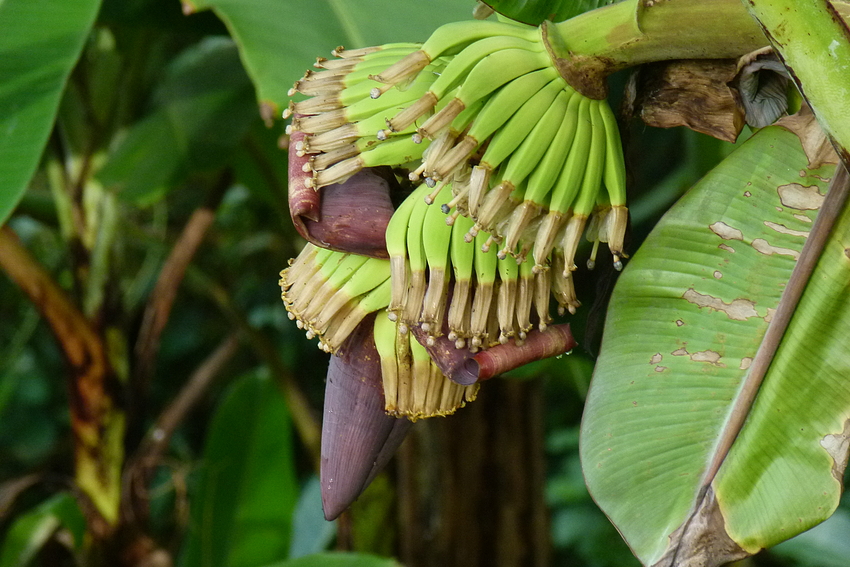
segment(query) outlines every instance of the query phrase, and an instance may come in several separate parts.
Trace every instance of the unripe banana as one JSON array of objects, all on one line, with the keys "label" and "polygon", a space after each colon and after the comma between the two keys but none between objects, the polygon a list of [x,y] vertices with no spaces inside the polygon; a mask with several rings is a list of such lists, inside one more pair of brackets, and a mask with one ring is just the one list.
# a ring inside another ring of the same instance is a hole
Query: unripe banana
[{"label": "unripe banana", "polygon": [[[446,157],[447,164],[440,168],[444,171],[449,171],[458,163],[468,158],[480,145],[509,119],[526,101],[557,76],[557,71],[550,66],[519,77],[501,88],[487,100],[473,121],[466,136],[461,139],[452,151],[452,155]],[[484,183],[484,177],[490,173],[481,169],[470,185],[470,206],[477,206],[479,194]],[[475,210],[470,207],[470,212],[474,214]],[[427,169],[433,172],[433,165]]]},{"label": "unripe banana", "polygon": [[336,353],[338,349],[361,321],[369,314],[384,308],[389,304],[391,291],[391,282],[387,279],[370,291],[353,300],[353,307],[350,311],[344,312],[340,311],[329,322],[327,330],[322,337],[326,352]]},{"label": "unripe banana", "polygon": [[413,364],[410,346],[411,340],[415,341],[407,330],[402,330],[402,323],[395,323],[396,331],[396,337],[395,341],[396,351],[396,357],[398,373],[398,380],[396,404],[398,409],[398,415],[408,412],[412,405],[413,375]]},{"label": "unripe banana", "polygon": [[549,206],[550,210],[564,213],[568,212],[581,186],[588,159],[591,152],[591,146],[593,135],[590,109],[594,102],[582,96],[577,115],[577,125],[574,139],[563,168],[553,188]]},{"label": "unripe banana", "polygon": [[548,213],[541,224],[534,242],[534,250],[535,270],[539,272],[545,269],[545,265],[560,230],[569,217],[571,206],[579,193],[590,153],[593,134],[590,112],[591,100],[581,96],[577,115],[577,122],[575,136],[563,168],[552,190]]},{"label": "unripe banana", "polygon": [[324,328],[330,320],[344,305],[376,288],[390,278],[389,261],[384,259],[369,258],[352,275],[321,309],[314,322],[316,328]]},{"label": "unripe banana", "polygon": [[414,203],[408,223],[406,239],[407,243],[407,260],[410,271],[410,279],[404,309],[401,315],[401,322],[408,326],[418,324],[422,308],[426,287],[425,273],[427,268],[427,261],[424,246],[424,239],[425,217],[429,207],[422,196]]},{"label": "unripe banana", "polygon": [[523,49],[529,51],[540,51],[541,45],[539,41],[532,41],[522,38],[506,36],[492,36],[474,42],[470,44],[453,57],[429,90],[438,99],[443,98],[449,91],[462,83],[469,72],[478,62],[488,55],[503,49]]},{"label": "unripe banana", "polygon": [[533,327],[530,318],[534,295],[534,284],[536,275],[533,271],[530,262],[525,262],[519,265],[519,273],[517,299],[516,305],[517,323],[519,330],[517,334],[519,340],[525,340],[527,334]]},{"label": "unripe banana", "polygon": [[[491,171],[501,164],[515,150],[519,147],[546,112],[565,85],[563,79],[556,78],[534,94],[516,111],[501,129],[494,134],[478,166],[484,177],[487,170]],[[483,195],[478,196],[478,191],[488,189],[481,183],[471,182],[469,202],[471,214],[476,215]]]},{"label": "unripe banana", "polygon": [[[465,241],[464,235],[473,226],[473,220],[460,215],[454,222],[451,241],[451,259],[454,272],[454,287],[448,315],[449,339],[455,341],[459,349],[465,345],[465,339],[469,337],[469,316],[471,308],[470,291],[474,270],[475,248],[474,244]],[[463,341],[461,344],[456,341]]]},{"label": "unripe banana", "polygon": [[423,184],[407,197],[395,211],[387,227],[386,234],[387,251],[390,258],[390,266],[392,286],[392,298],[388,309],[390,318],[395,321],[398,317],[405,303],[409,281],[409,277],[407,261],[407,235],[411,214],[416,204],[422,202],[429,189]]},{"label": "unripe banana", "polygon": [[305,322],[312,326],[315,318],[319,312],[351,277],[364,265],[369,258],[365,256],[354,254],[344,254],[335,270],[328,276],[322,286],[317,289],[310,297],[309,304],[302,314],[302,318]]},{"label": "unripe banana", "polygon": [[512,257],[507,259],[499,259],[497,263],[500,279],[496,308],[500,331],[498,339],[501,344],[506,344],[510,338],[516,334],[515,324],[517,291],[518,289],[519,267]]},{"label": "unripe banana", "polygon": [[423,227],[423,238],[425,255],[428,265],[428,287],[423,302],[421,318],[421,328],[432,338],[442,335],[441,329],[446,303],[446,296],[449,278],[448,270],[451,239],[453,227],[446,224],[445,215],[441,209],[442,205],[448,202],[452,196],[451,185],[447,184],[441,190],[433,204],[428,206]]},{"label": "unripe banana", "polygon": [[614,265],[618,270],[622,268],[621,257],[626,257],[623,251],[623,243],[628,221],[628,213],[625,207],[626,201],[626,176],[621,139],[617,122],[607,102],[601,101],[599,105],[599,111],[605,127],[606,137],[606,153],[603,179],[612,209],[606,218],[605,224],[607,241],[614,258]]},{"label": "unripe banana", "polygon": [[408,333],[412,362],[412,403],[408,414],[413,420],[427,415],[427,396],[431,379],[431,368],[432,362],[430,356],[425,348],[413,337],[412,333]]},{"label": "unripe banana", "polygon": [[484,252],[482,247],[489,235],[482,232],[475,238],[475,267],[476,283],[470,321],[470,331],[471,335],[470,348],[476,349],[487,344],[488,340],[487,326],[496,277],[497,267],[497,260],[495,250]]},{"label": "unripe banana", "polygon": [[536,274],[534,280],[534,303],[539,321],[538,328],[541,332],[545,331],[552,320],[549,314],[550,292],[552,287],[551,282],[551,270],[545,270]]},{"label": "unripe banana", "polygon": [[589,216],[596,202],[601,187],[603,170],[605,166],[606,150],[606,134],[600,111],[600,101],[591,101],[588,110],[588,114],[591,124],[592,136],[584,174],[579,192],[573,203],[573,212],[577,215]]},{"label": "unripe banana", "polygon": [[[421,48],[422,43],[408,42],[395,42],[376,46],[369,46],[361,48],[347,49],[341,46],[337,47],[332,51],[332,55],[344,61],[353,59],[362,60],[366,58],[377,56],[383,53],[398,50],[415,50]],[[329,62],[322,59],[322,63]]]},{"label": "unripe banana", "polygon": [[346,65],[341,65],[336,68],[316,72],[308,70],[303,77],[296,82],[288,94],[292,96],[296,93],[312,96],[324,93],[332,90],[338,92],[369,79],[369,76],[390,65],[413,52],[416,48],[403,48],[383,49],[357,59],[349,59]]},{"label": "unripe banana", "polygon": [[526,191],[526,198],[541,207],[549,205],[549,194],[563,169],[576,133],[580,103],[584,97],[575,92],[570,97],[556,134],[541,160],[536,170],[531,174]]},{"label": "unripe banana", "polygon": [[[522,196],[518,192],[510,197],[512,201],[527,200],[521,206],[514,208],[504,233],[498,230],[494,231],[500,236],[505,236],[504,248],[499,253],[501,259],[514,252],[519,239],[526,226],[539,214],[542,205],[527,195],[527,188],[522,184],[526,179],[538,166],[546,151],[550,146],[561,124],[560,118],[567,109],[567,105],[572,93],[572,89],[560,91],[519,146],[511,155],[505,166],[504,180],[513,183],[518,189],[522,186]],[[499,225],[502,219],[497,216],[490,220],[479,219],[479,223],[487,230]],[[525,110],[525,106],[516,114],[518,115]]]},{"label": "unripe banana", "polygon": [[432,116],[422,127],[432,135],[437,135],[441,129],[433,127],[432,123],[449,123],[465,108],[488,95],[503,85],[523,75],[551,64],[548,54],[544,51],[535,52],[522,49],[504,49],[490,54],[485,57],[472,69],[460,88],[456,97],[452,100],[441,110]]},{"label": "unripe banana", "polygon": [[404,164],[419,159],[427,146],[423,144],[417,144],[409,136],[402,136],[384,141],[377,142],[367,150],[354,157],[348,158],[320,171],[315,171],[313,177],[305,180],[304,184],[317,189],[332,184],[343,182],[364,168],[382,165],[393,165]]},{"label": "unripe banana", "polygon": [[420,50],[411,54],[372,78],[376,81],[390,85],[396,84],[413,75],[439,56],[455,54],[471,43],[492,36],[498,36],[517,37],[531,41],[539,40],[539,31],[533,27],[521,25],[497,22],[473,21],[465,21],[446,24],[437,29],[422,46]]},{"label": "unripe banana", "polygon": [[399,385],[398,364],[396,353],[396,338],[397,334],[396,323],[389,319],[386,312],[379,312],[375,318],[374,331],[374,340],[381,362],[382,379],[385,403],[385,411],[389,414],[397,413],[398,389]]}]

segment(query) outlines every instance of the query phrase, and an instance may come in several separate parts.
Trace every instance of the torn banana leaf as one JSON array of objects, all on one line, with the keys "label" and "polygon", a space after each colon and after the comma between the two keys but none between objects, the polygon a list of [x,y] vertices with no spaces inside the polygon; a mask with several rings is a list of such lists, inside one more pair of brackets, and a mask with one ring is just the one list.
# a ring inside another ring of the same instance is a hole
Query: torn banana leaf
[{"label": "torn banana leaf", "polygon": [[582,463],[589,490],[644,565],[717,565],[749,555],[808,529],[828,518],[839,504],[850,436],[850,292],[850,215],[846,210],[835,226],[740,432],[714,478],[705,478],[710,462],[723,456],[718,441],[807,236],[834,171],[835,155],[824,161],[824,145],[814,138],[819,129],[813,120],[792,117],[757,133],[698,183],[657,225],[619,280],[611,301],[602,347],[586,404],[581,441]]}]

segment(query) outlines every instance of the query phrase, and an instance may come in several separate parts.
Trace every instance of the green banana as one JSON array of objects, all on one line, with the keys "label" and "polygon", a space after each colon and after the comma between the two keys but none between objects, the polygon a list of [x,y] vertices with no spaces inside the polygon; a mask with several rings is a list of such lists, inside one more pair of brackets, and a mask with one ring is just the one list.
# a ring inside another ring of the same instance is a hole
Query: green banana
[{"label": "green banana", "polygon": [[[555,78],[529,98],[492,137],[478,167],[491,170],[495,169],[499,165],[520,146],[543,116],[566,85],[563,79]],[[480,196],[473,206],[472,195],[470,201],[470,210],[476,210],[480,204]],[[535,146],[529,144],[529,150]],[[481,188],[486,192],[486,186]]]},{"label": "green banana", "polygon": [[515,323],[516,315],[516,306],[519,272],[519,267],[513,258],[509,259],[502,258],[497,260],[500,282],[498,290],[496,309],[500,332],[498,340],[502,344],[506,344],[510,338],[516,335]]},{"label": "green banana", "polygon": [[361,48],[347,49],[341,46],[337,47],[332,51],[332,55],[343,60],[362,59],[377,55],[383,52],[396,50],[415,49],[421,48],[422,44],[413,42],[395,42],[376,46],[369,46]]},{"label": "green banana", "polygon": [[373,332],[376,348],[380,358],[385,405],[385,411],[389,414],[395,414],[398,409],[397,405],[399,382],[399,370],[396,350],[397,324],[389,319],[386,312],[380,312],[376,315]]},{"label": "green banana", "polygon": [[527,334],[533,327],[530,318],[534,295],[535,279],[537,274],[533,271],[530,262],[525,262],[519,265],[519,272],[518,287],[516,305],[517,325],[519,329],[517,336],[518,340],[523,341],[527,338]]},{"label": "green banana", "polygon": [[321,308],[315,319],[314,326],[318,328],[324,328],[333,316],[342,309],[345,304],[383,284],[390,276],[389,261],[384,259],[368,258]]},{"label": "green banana", "polygon": [[[561,167],[557,159],[543,160],[552,154],[548,151],[554,144],[557,135],[562,124],[559,118],[565,115],[572,92],[562,91],[525,139],[511,156],[507,164],[504,178],[511,181],[515,184],[531,175],[523,194],[524,201],[513,210],[504,233],[504,246],[499,254],[502,259],[514,251],[522,234],[530,222],[539,215],[547,200],[539,194],[544,191],[539,182],[544,175],[553,181]],[[534,195],[530,190],[532,179],[536,182]],[[548,167],[552,170],[545,173],[543,167]]]},{"label": "green banana", "polygon": [[413,337],[412,333],[408,333],[412,363],[412,373],[411,406],[408,415],[413,419],[417,419],[428,415],[426,402],[427,402],[427,395],[430,382],[432,361],[426,349]]},{"label": "green banana", "polygon": [[443,186],[433,205],[429,206],[426,212],[423,227],[423,238],[424,250],[428,266],[428,286],[423,302],[421,317],[421,329],[429,335],[429,342],[433,344],[433,338],[442,335],[441,329],[446,303],[446,294],[450,275],[448,272],[450,247],[453,227],[446,224],[445,215],[441,209],[442,205],[448,202],[451,197],[451,184]]},{"label": "green banana", "polygon": [[322,346],[325,351],[335,353],[355,328],[368,314],[384,308],[389,304],[391,291],[391,281],[387,279],[370,291],[353,300],[354,305],[351,310],[337,312],[330,320],[327,328],[322,337],[323,342]]},{"label": "green banana", "polygon": [[539,40],[539,30],[529,26],[497,22],[477,21],[466,21],[446,24],[435,30],[419,51],[414,52],[373,77],[373,80],[386,85],[394,85],[403,81],[417,73],[429,63],[441,55],[451,55],[458,52],[471,43],[492,36],[518,37],[530,41]]},{"label": "green banana", "polygon": [[390,267],[392,286],[391,301],[388,308],[390,320],[396,321],[406,301],[408,287],[410,282],[407,261],[407,234],[412,212],[417,204],[423,201],[424,196],[428,191],[428,187],[423,184],[407,197],[396,210],[392,216],[386,230],[385,238],[390,259]]},{"label": "green banana", "polygon": [[449,339],[455,341],[457,348],[462,348],[465,344],[465,339],[469,337],[470,291],[474,269],[475,251],[474,244],[466,242],[464,238],[465,233],[472,227],[474,221],[461,215],[454,222],[450,243],[451,261],[454,273],[454,287],[448,315]]},{"label": "green banana", "polygon": [[549,212],[542,222],[534,243],[534,254],[535,266],[538,270],[542,270],[563,224],[567,219],[573,201],[581,188],[584,174],[591,151],[593,132],[590,113],[592,101],[582,96],[577,114],[577,121],[576,132],[563,168],[552,190],[549,207]]},{"label": "green banana", "polygon": [[322,170],[314,171],[312,178],[305,178],[305,185],[317,189],[328,185],[342,182],[366,167],[373,167],[381,165],[395,165],[407,163],[420,158],[427,145],[423,144],[417,144],[410,138],[405,136],[375,143],[372,147],[360,153],[356,156],[342,160]]},{"label": "green banana", "polygon": [[538,328],[541,332],[545,331],[552,320],[549,314],[549,308],[551,284],[551,270],[545,270],[536,274],[534,278],[534,288],[533,292],[535,309],[538,317]]},{"label": "green banana", "polygon": [[491,53],[479,61],[468,74],[455,98],[425,122],[420,130],[428,132],[432,136],[438,135],[444,124],[448,124],[463,110],[477,101],[482,99],[503,85],[521,76],[552,64],[546,51],[533,52],[523,49],[510,48]]},{"label": "green banana", "polygon": [[530,41],[524,38],[505,36],[491,36],[471,43],[453,57],[429,90],[438,99],[443,98],[449,91],[462,83],[469,72],[478,62],[486,56],[497,51],[511,48],[522,49],[530,51],[540,51],[541,45],[539,41]]},{"label": "green banana", "polygon": [[314,293],[310,294],[308,299],[309,303],[302,313],[302,318],[312,326],[316,316],[319,312],[351,277],[366,263],[368,257],[355,254],[344,254],[340,260],[337,267],[326,278],[324,282]]},{"label": "green banana", "polygon": [[589,117],[591,121],[593,133],[586,165],[579,192],[573,203],[573,215],[564,228],[561,246],[564,250],[565,264],[565,269],[571,271],[576,269],[574,261],[580,238],[590,214],[596,202],[600,190],[605,159],[605,130],[599,110],[600,104],[596,100],[590,106]]},{"label": "green banana", "polygon": [[409,413],[412,403],[413,373],[413,364],[410,346],[411,339],[411,335],[406,329],[402,329],[403,326],[399,321],[396,325],[396,356],[398,368],[398,393],[397,397],[398,415]]},{"label": "green banana", "polygon": [[[471,125],[468,134],[456,144],[451,156],[447,157],[448,165],[442,168],[448,171],[464,160],[511,117],[526,101],[552,80],[558,76],[557,71],[551,66],[520,76],[499,89],[483,106]],[[471,214],[475,214],[479,196],[489,177],[489,173],[479,169],[470,185],[469,202]]]},{"label": "green banana", "polygon": [[330,91],[337,92],[369,79],[370,75],[391,64],[414,51],[415,47],[404,49],[387,49],[372,53],[359,60],[347,60],[353,63],[333,69],[318,71],[308,70],[302,78],[295,82],[287,94],[293,97],[296,93],[313,96]]},{"label": "green banana", "polygon": [[548,196],[560,174],[573,142],[577,127],[579,106],[584,97],[574,92],[569,98],[568,104],[554,138],[546,151],[537,168],[530,176],[525,198],[542,207],[547,206],[549,201]]},{"label": "green banana", "polygon": [[475,237],[475,272],[476,278],[475,291],[470,318],[470,350],[479,348],[487,344],[489,315],[496,278],[497,270],[497,260],[495,251],[483,252],[482,246],[489,234],[482,232]]},{"label": "green banana", "polygon": [[622,145],[620,134],[616,119],[606,101],[600,101],[599,106],[599,111],[605,127],[606,137],[606,153],[603,179],[611,206],[611,210],[606,219],[606,240],[614,258],[615,269],[622,269],[621,258],[626,257],[623,251],[623,245],[628,219],[628,213],[625,206],[626,202],[626,176]]},{"label": "green banana", "polygon": [[427,267],[427,261],[424,246],[425,235],[424,231],[426,214],[429,208],[422,195],[415,200],[408,222],[406,235],[407,251],[407,262],[410,272],[410,277],[404,309],[401,315],[401,323],[408,326],[418,324],[422,308],[426,287],[425,275]]}]

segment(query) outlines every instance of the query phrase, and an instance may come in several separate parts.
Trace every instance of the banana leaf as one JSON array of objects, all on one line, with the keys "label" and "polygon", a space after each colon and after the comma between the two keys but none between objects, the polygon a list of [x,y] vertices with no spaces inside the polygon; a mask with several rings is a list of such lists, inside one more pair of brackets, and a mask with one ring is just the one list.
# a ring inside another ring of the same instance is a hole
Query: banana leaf
[{"label": "banana leaf", "polygon": [[0,225],[6,220],[21,198],[35,170],[52,127],[66,81],[83,47],[100,5],[99,0],[69,0],[57,3],[40,0],[4,0],[0,5],[0,106],[0,178]]},{"label": "banana leaf", "polygon": [[[184,11],[188,13],[212,8],[226,25],[239,48],[246,70],[255,84],[263,115],[268,120],[278,117],[289,101],[288,90],[318,56],[329,57],[331,50],[341,44],[353,48],[396,41],[424,41],[434,27],[442,23],[470,17],[470,6],[455,0],[431,0],[427,2],[405,3],[403,8],[393,0],[372,0],[366,8],[362,3],[349,0],[288,0],[282,3],[278,0],[183,0]],[[371,30],[367,38],[361,30]],[[326,46],[317,52],[317,46]]]},{"label": "banana leaf", "polygon": [[[581,462],[590,492],[644,565],[718,565],[756,552],[805,531],[829,517],[839,504],[850,436],[850,351],[845,342],[850,333],[850,214],[845,210],[832,232],[775,355],[756,398],[728,453],[718,443],[749,374],[749,369],[819,209],[836,161],[835,155],[825,161],[812,142],[819,130],[813,120],[803,129],[798,118],[762,129],[701,180],[659,223],[623,272],[611,300],[602,347],[588,396],[581,437]],[[722,463],[715,476],[709,473],[712,460]]]},{"label": "banana leaf", "polygon": [[484,0],[486,4],[502,15],[514,20],[533,25],[538,25],[547,20],[555,22],[564,21],[587,11],[609,4],[613,3],[613,0]]}]

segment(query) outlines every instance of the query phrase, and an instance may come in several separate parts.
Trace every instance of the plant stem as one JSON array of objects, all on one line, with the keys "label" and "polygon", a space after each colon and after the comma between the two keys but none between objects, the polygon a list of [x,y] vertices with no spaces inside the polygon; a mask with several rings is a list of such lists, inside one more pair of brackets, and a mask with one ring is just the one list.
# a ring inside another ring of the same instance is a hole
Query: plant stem
[{"label": "plant stem", "polygon": [[826,0],[743,0],[750,12],[758,21],[774,48],[780,56],[829,137],[846,166],[850,167],[850,76],[847,71],[850,64],[850,32],[833,5]]},{"label": "plant stem", "polygon": [[570,84],[585,95],[602,99],[606,93],[604,78],[615,71],[649,62],[674,59],[714,59],[735,58],[768,44],[757,23],[751,18],[738,0],[667,0],[659,2],[644,0],[628,0],[592,11],[557,24],[545,23],[543,33],[560,70]]},{"label": "plant stem", "polygon": [[10,228],[0,228],[0,267],[37,307],[53,332],[69,366],[69,383],[71,424],[74,440],[75,466],[75,482],[93,503],[98,515],[88,518],[89,528],[100,538],[105,537],[117,520],[120,494],[120,474],[123,461],[123,442],[125,418],[110,394],[115,390],[115,374],[109,360],[103,339],[51,276],[24,247]]}]

